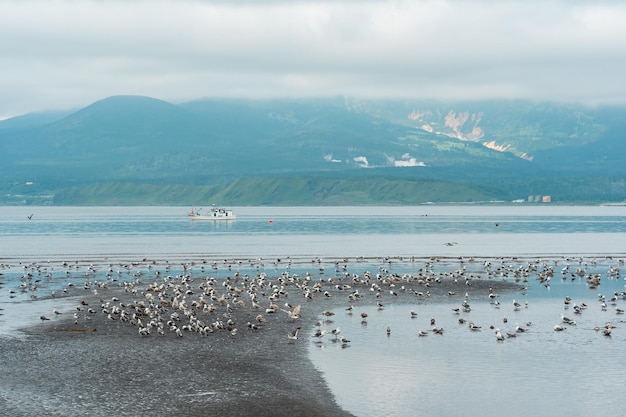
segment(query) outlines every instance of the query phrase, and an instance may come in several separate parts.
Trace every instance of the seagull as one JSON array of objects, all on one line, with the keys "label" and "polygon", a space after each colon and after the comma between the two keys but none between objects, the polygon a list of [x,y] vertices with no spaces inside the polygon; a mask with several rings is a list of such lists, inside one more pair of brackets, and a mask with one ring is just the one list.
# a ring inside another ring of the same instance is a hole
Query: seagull
[{"label": "seagull", "polygon": [[253,330],[259,330],[260,328],[260,326],[256,324],[249,322],[246,323],[246,324],[248,328],[252,329]]},{"label": "seagull", "polygon": [[571,325],[576,325],[576,322],[570,318],[567,317],[562,314],[561,313],[561,318],[563,323]]},{"label": "seagull", "polygon": [[566,329],[566,328],[561,326],[557,324],[557,325],[554,326],[554,331],[562,331]]},{"label": "seagull", "polygon": [[421,330],[419,331],[418,332],[418,336],[421,337],[427,336],[429,334],[425,331]]},{"label": "seagull", "polygon": [[469,325],[470,330],[475,331],[479,331],[481,328],[481,326],[477,325],[473,322],[469,322],[468,327]]},{"label": "seagull", "polygon": [[281,311],[286,312],[289,317],[290,318],[296,320],[300,318],[301,317],[300,314],[301,305],[297,305],[297,306],[292,309],[294,310],[289,310],[281,309]]},{"label": "seagull", "polygon": [[442,335],[444,331],[444,329],[443,328],[439,328],[435,326],[433,326],[433,332],[437,334]]},{"label": "seagull", "polygon": [[32,212],[28,217],[27,215],[28,220],[32,220],[33,216]]},{"label": "seagull", "polygon": [[339,327],[336,328],[330,331],[330,334],[334,335],[336,340],[341,332],[341,328]]},{"label": "seagull", "polygon": [[503,341],[505,338],[501,332],[500,329],[495,329],[495,332],[497,341]]},{"label": "seagull", "polygon": [[292,332],[287,334],[287,338],[290,340],[294,340],[292,341],[298,340],[298,333],[301,328],[302,327],[296,327]]},{"label": "seagull", "polygon": [[417,313],[413,310],[411,310],[411,318],[415,318],[417,317]]},{"label": "seagull", "polygon": [[317,329],[316,333],[312,336],[319,339],[321,339],[327,332],[325,330]]},{"label": "seagull", "polygon": [[42,322],[47,320],[51,320],[50,319],[43,315],[41,315],[40,318],[42,321]]}]

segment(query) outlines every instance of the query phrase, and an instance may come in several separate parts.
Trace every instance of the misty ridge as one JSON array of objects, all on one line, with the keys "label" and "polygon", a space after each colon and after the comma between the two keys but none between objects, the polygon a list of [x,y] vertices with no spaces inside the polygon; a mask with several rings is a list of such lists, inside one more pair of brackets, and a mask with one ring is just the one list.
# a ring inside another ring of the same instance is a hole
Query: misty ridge
[{"label": "misty ridge", "polygon": [[553,203],[623,202],[626,195],[624,134],[626,126],[626,106],[589,107],[548,102],[494,100],[466,102],[415,100],[367,100],[343,97],[325,98],[256,100],[240,99],[204,99],[176,104],[144,96],[111,96],[73,112],[35,113],[0,121],[0,204],[205,204],[217,201],[234,205],[279,204],[415,204],[434,202],[534,201],[535,196],[549,196]]}]

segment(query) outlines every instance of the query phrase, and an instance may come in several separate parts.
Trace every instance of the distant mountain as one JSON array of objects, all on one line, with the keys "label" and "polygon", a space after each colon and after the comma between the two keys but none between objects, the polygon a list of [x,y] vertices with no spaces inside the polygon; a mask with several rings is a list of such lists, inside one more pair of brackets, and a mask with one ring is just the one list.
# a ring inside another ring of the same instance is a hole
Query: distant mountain
[{"label": "distant mountain", "polygon": [[595,142],[605,137],[614,126],[623,126],[626,107],[613,107],[591,108],[578,105],[569,105],[546,102],[514,101],[495,100],[491,101],[446,103],[430,101],[360,101],[354,100],[352,106],[356,109],[393,121],[399,124],[434,133],[441,137],[453,138],[463,141],[474,142],[498,151],[512,153],[518,157],[532,161],[535,154],[540,151],[573,147]]},{"label": "distant mountain", "polygon": [[71,111],[49,111],[51,112],[31,113],[0,121],[0,131],[4,134],[22,131],[28,129],[37,128],[56,121],[71,113]]},{"label": "distant mountain", "polygon": [[[104,190],[97,184],[148,184],[152,187],[185,186],[226,186],[239,179],[264,180],[268,186],[280,178],[308,178],[318,185],[331,178],[345,180],[354,187],[364,187],[358,178],[367,178],[370,183],[389,184],[390,177],[412,190],[411,181],[421,180],[456,190],[483,190],[466,194],[467,201],[485,198],[506,199],[537,193],[559,195],[562,201],[599,200],[621,201],[626,197],[619,179],[624,179],[626,107],[587,108],[579,106],[519,101],[495,101],[450,103],[400,100],[360,100],[343,98],[262,100],[213,99],[176,104],[142,96],[115,96],[101,100],[75,112],[27,115],[0,121],[0,191],[0,203],[55,201],[55,196],[68,195],[64,190]],[[585,179],[606,189],[582,191]],[[106,188],[123,194],[129,192],[129,186]],[[376,203],[376,191],[370,195],[359,203]],[[46,195],[48,200],[21,198],[30,195]],[[313,200],[305,194],[297,193],[303,204]],[[280,179],[283,189],[290,183]],[[458,201],[450,194],[448,201]],[[324,202],[343,200],[330,198]]]}]

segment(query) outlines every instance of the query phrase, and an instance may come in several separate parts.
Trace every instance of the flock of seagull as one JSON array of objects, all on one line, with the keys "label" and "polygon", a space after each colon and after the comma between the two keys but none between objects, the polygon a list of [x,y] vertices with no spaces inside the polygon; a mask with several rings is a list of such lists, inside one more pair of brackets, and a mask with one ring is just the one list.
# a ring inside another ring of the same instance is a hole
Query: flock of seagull
[{"label": "flock of seagull", "polygon": [[[513,273],[514,281],[524,283],[523,289],[525,294],[528,288],[528,278],[536,272],[536,278],[542,286],[549,288],[551,279],[555,276],[554,266],[544,262],[542,268],[517,268],[508,271]],[[597,289],[602,280],[601,273],[586,273],[587,262],[580,259],[579,263],[586,266],[570,270],[569,262],[561,271],[561,280],[584,280],[590,290]],[[624,309],[617,306],[618,301],[626,301],[626,291],[615,292],[608,300],[603,294],[598,294],[599,306],[602,311],[607,311],[610,305],[618,316],[624,314]],[[498,342],[502,342],[508,338],[513,338],[522,333],[526,333],[533,322],[527,320],[525,328],[517,322],[513,331],[503,331],[492,323],[488,328],[493,331]],[[349,340],[343,336],[338,340],[338,336],[342,328],[338,327],[329,331],[318,328],[313,336],[316,344],[321,344],[324,337],[329,334],[336,336],[330,340],[336,342],[341,340],[341,348],[348,347]],[[574,303],[571,297],[566,296],[563,301],[566,312],[571,306],[574,315],[580,316],[588,306],[585,302],[578,304]],[[554,325],[553,330],[558,333],[578,324],[574,320],[562,314],[560,322]],[[611,337],[612,331],[616,327],[613,321],[607,321],[603,324],[594,326],[594,330],[607,337]],[[469,313],[472,309],[468,301],[470,294],[466,291],[461,306],[452,308],[453,314]],[[463,317],[459,317],[457,322],[461,325],[467,324],[470,331],[475,332],[481,331],[483,326],[477,324]],[[606,279],[620,281],[620,266],[609,266],[606,275]],[[485,298],[499,310],[500,306],[499,296],[489,287]],[[441,327],[437,327],[435,318],[430,318],[430,324],[432,333],[442,335],[445,330]],[[527,309],[529,305],[528,301],[521,303],[512,299],[512,311],[518,311],[523,308]],[[384,305],[380,300],[382,292],[377,292],[376,304],[379,311],[383,309]],[[368,313],[361,311],[362,324],[367,324]],[[426,337],[430,331],[418,330],[417,337]],[[351,304],[346,308],[347,314],[352,315],[355,306]],[[317,322],[317,326],[333,323],[331,319]],[[323,310],[322,315],[327,318],[335,313]],[[417,312],[412,309],[409,314],[412,319],[417,318]],[[391,327],[387,326],[386,331],[388,337],[391,333]],[[448,296],[453,296],[456,292],[448,291]],[[502,320],[505,325],[509,320],[505,317]],[[397,295],[394,290],[390,290],[390,294]],[[619,260],[618,264],[623,266],[623,260]],[[472,285],[468,279],[465,285]],[[406,291],[405,285],[400,290]],[[595,260],[590,263],[595,266]],[[488,260],[484,266],[489,266]],[[626,322],[621,318],[620,323]]]},{"label": "flock of seagull", "polygon": [[[516,337],[520,334],[527,332],[532,325],[532,321],[526,321],[526,327],[516,323],[513,331],[504,331],[492,324],[488,328],[493,331],[498,342],[502,342],[507,339]],[[313,336],[316,344],[321,344],[324,337],[329,334],[333,342],[341,342],[341,347],[346,348],[351,341],[344,336],[338,337],[341,332],[341,327],[336,327],[329,331],[317,328]],[[561,313],[559,322],[552,327],[555,332],[560,332],[577,325],[576,321]],[[616,325],[612,321],[608,321],[602,325],[595,326],[594,330],[605,336],[610,337]],[[458,321],[459,325],[466,325],[471,332],[481,331],[484,327],[459,316]],[[469,313],[471,308],[468,302],[469,295],[466,293],[460,308],[452,308],[452,313],[458,315],[463,312]],[[614,293],[610,300],[611,305],[616,306],[618,300],[626,301],[626,291]],[[316,323],[317,327],[334,322],[329,318],[335,314],[331,311],[324,310],[321,315],[327,319]],[[431,317],[430,322],[432,334],[444,335],[444,328],[436,326],[436,319]],[[573,304],[573,314],[580,316],[588,306],[584,302],[580,304]],[[488,298],[495,301],[490,302],[499,310],[500,304],[495,299],[499,297],[489,287]],[[513,311],[518,311],[521,307],[528,308],[528,302],[521,304],[513,299],[511,307]],[[602,311],[607,311],[606,297],[599,293],[600,307]],[[368,316],[367,312],[361,312],[361,325],[366,325]],[[418,330],[417,337],[424,337],[429,335],[431,331]],[[569,309],[571,297],[567,296],[564,300],[565,310]],[[418,315],[413,308],[410,312],[410,318],[415,319]],[[354,306],[350,305],[346,310],[347,314],[351,316]],[[623,309],[615,307],[616,316],[624,313]],[[391,336],[391,326],[386,326],[386,336]],[[378,302],[378,310],[382,310],[383,304]],[[502,320],[505,325],[509,321],[505,316]],[[620,323],[626,322],[621,318]]]},{"label": "flock of seagull", "polygon": [[[54,316],[40,315],[42,322],[70,317],[75,326],[90,326],[99,318],[105,322],[131,326],[139,337],[172,334],[181,338],[186,335],[208,336],[217,333],[235,336],[245,331],[261,331],[269,326],[292,327],[287,333],[287,341],[292,344],[299,340],[303,316],[319,318],[313,337],[316,343],[329,339],[346,347],[351,343],[339,327],[329,329],[335,309],[343,306],[348,314],[352,314],[357,305],[376,305],[378,309],[384,308],[384,302],[413,303],[436,297],[447,299],[455,296],[457,291],[465,292],[461,305],[453,310],[453,314],[469,313],[472,307],[468,303],[470,291],[500,309],[499,296],[491,286],[504,282],[514,284],[507,291],[526,291],[532,278],[540,285],[548,288],[553,278],[584,280],[590,289],[597,289],[605,279],[619,280],[623,260],[607,260],[610,264],[605,274],[589,271],[596,265],[596,260],[566,259],[564,267],[558,272],[556,260],[487,259],[480,261],[470,258],[447,259],[427,258],[421,260],[385,257],[373,259],[356,258],[356,263],[347,258],[324,261],[320,258],[299,262],[297,269],[291,258],[271,260],[200,260],[161,264],[147,259],[137,262],[110,264],[82,264],[78,262],[18,264],[0,264],[0,292],[5,285],[4,272],[22,268],[18,287],[9,288],[9,297],[13,298],[19,293],[29,293],[31,301],[41,297],[41,288],[52,287],[61,280],[66,280],[67,284],[54,289],[44,298],[77,296],[81,299],[72,312],[53,310]],[[617,315],[625,313],[617,304],[626,298],[626,290],[607,297],[599,295],[599,304],[602,309],[614,308]],[[517,324],[514,331],[506,332],[493,325],[489,326],[498,342],[524,333],[532,323],[527,323],[525,328]],[[566,296],[563,307],[578,316],[588,307],[585,303],[576,303]],[[559,332],[576,325],[576,321],[563,314],[553,330]],[[430,330],[418,330],[418,337],[445,333],[432,318]],[[611,320],[595,328],[609,338],[615,326]],[[480,331],[483,326],[459,316],[459,324],[466,324],[471,332]],[[528,303],[512,301],[513,310],[528,308]],[[360,311],[361,323],[367,323],[368,314]],[[324,271],[329,265],[334,265],[334,275]],[[391,272],[405,268],[410,264],[410,272]],[[351,272],[358,267],[366,268],[364,272]],[[418,314],[412,309],[409,317],[416,318]],[[314,271],[297,273],[293,269]],[[387,335],[392,334],[390,325],[386,330]]]}]

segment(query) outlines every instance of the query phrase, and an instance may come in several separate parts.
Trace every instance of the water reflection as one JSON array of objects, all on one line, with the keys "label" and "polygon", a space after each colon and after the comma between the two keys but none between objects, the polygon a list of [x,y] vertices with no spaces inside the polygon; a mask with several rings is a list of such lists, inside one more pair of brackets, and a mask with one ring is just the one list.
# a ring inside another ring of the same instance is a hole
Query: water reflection
[{"label": "water reflection", "polygon": [[[582,279],[556,276],[551,286],[539,285],[535,277],[530,279],[528,291],[499,294],[499,307],[486,296],[469,300],[471,311],[457,314],[454,310],[462,304],[463,293],[442,302],[417,301],[413,304],[385,304],[384,308],[356,303],[352,313],[339,308],[332,323],[322,323],[322,330],[339,327],[350,342],[347,347],[326,336],[319,342],[311,338],[310,357],[325,376],[339,403],[358,416],[397,416],[420,415],[436,416],[607,415],[618,413],[621,408],[613,401],[621,395],[620,381],[626,373],[626,363],[621,359],[626,335],[623,317],[615,309],[626,305],[623,297],[603,311],[598,296],[599,292],[608,297],[624,290],[624,279],[603,279],[600,287],[591,290]],[[567,325],[566,331],[554,332],[554,324],[562,324],[561,314],[574,318],[577,325]],[[616,327],[609,338],[596,329],[611,321]],[[496,339],[494,328],[512,336],[499,343]],[[437,327],[445,329],[442,335],[433,334],[431,322],[434,318]],[[572,305],[588,305],[580,314],[575,314]],[[482,328],[473,332],[467,324],[471,321]],[[574,301],[567,307],[563,301],[568,294]],[[361,320],[360,312],[368,314],[366,324]],[[521,303],[520,309],[513,308],[513,299]],[[428,336],[418,336],[420,330],[428,331]],[[515,332],[518,324],[525,332]],[[606,272],[606,265],[597,268]],[[418,314],[412,318],[411,310]]]}]

